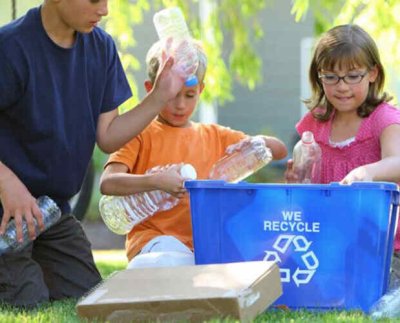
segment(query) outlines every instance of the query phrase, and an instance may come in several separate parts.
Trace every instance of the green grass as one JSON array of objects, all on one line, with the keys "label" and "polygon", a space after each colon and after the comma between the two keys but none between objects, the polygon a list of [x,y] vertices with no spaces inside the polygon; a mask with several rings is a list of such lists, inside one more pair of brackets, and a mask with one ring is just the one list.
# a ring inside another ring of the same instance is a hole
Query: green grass
[{"label": "green grass", "polygon": [[[17,323],[60,323],[87,322],[78,317],[75,310],[76,300],[64,300],[43,305],[33,310],[19,310],[11,308],[7,306],[0,306],[0,322],[3,323],[13,322]],[[358,311],[333,311],[327,312],[295,311],[276,309],[272,309],[258,316],[254,322],[305,322],[303,323],[316,322],[373,322],[369,317]],[[116,251],[98,251],[94,253],[96,263],[101,273],[104,278],[108,277],[113,272],[124,269],[127,263],[124,252],[118,250]],[[400,319],[394,320],[383,319],[378,322],[400,322]],[[209,322],[235,322],[227,319],[225,320],[213,320]]]}]

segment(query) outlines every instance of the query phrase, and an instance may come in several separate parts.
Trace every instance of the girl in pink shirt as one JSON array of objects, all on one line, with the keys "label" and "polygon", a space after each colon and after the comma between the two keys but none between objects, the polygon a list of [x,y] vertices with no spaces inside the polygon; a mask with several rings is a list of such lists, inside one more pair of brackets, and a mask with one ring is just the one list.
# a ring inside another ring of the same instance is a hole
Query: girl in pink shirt
[{"label": "girl in pink shirt", "polygon": [[[383,91],[385,72],[380,60],[378,49],[373,39],[361,27],[354,25],[342,25],[333,28],[323,35],[317,44],[309,71],[309,76],[312,89],[312,96],[305,103],[310,111],[297,123],[296,128],[300,135],[307,130],[312,132],[322,151],[321,172],[318,178],[313,179],[315,183],[341,182],[343,184],[349,184],[355,181],[383,181],[400,182],[400,111],[387,103],[391,98]],[[400,231],[398,226],[395,243],[395,253],[393,268],[396,276],[400,280]],[[289,182],[296,182],[296,176],[292,170],[293,162],[289,160],[285,178]]]}]

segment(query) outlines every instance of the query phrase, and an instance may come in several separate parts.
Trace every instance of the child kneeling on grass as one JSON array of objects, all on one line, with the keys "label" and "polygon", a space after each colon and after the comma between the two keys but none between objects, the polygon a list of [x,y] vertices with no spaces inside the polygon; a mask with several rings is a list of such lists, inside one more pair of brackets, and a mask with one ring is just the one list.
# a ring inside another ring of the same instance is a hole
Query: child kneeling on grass
[{"label": "child kneeling on grass", "polygon": [[[169,164],[186,163],[193,165],[197,172],[198,179],[206,179],[214,163],[225,155],[227,147],[243,140],[249,140],[249,136],[242,132],[215,124],[208,125],[195,122],[190,120],[204,88],[204,81],[207,65],[206,56],[200,44],[196,42],[196,46],[200,63],[196,73],[198,84],[191,86],[186,86],[171,100],[164,107],[155,120],[140,134],[118,151],[110,156],[101,178],[101,193],[108,195],[125,195],[154,190],[162,190],[180,199],[179,204],[170,210],[159,212],[136,226],[128,233],[126,243],[127,256],[129,260],[128,268],[148,266],[158,266],[194,264],[192,234],[189,201],[183,185],[184,179],[176,169],[154,174],[144,174],[147,170],[156,166]],[[150,49],[147,55],[148,80],[144,83],[147,92],[151,91],[161,62],[161,46],[158,41]],[[262,136],[266,144],[271,150],[274,159],[283,159],[287,153],[286,147],[281,141],[274,137]]]}]

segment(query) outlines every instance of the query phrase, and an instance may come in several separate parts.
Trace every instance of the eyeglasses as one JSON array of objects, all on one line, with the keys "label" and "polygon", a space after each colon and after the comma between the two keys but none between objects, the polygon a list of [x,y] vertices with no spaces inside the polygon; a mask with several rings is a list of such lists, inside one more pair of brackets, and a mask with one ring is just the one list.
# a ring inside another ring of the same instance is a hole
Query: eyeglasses
[{"label": "eyeglasses", "polygon": [[333,74],[319,74],[319,78],[324,84],[331,85],[335,85],[339,83],[341,79],[342,80],[347,84],[357,84],[361,82],[364,77],[368,74],[368,71],[367,71],[363,73],[353,74],[348,74],[342,77],[337,76],[339,75]]}]

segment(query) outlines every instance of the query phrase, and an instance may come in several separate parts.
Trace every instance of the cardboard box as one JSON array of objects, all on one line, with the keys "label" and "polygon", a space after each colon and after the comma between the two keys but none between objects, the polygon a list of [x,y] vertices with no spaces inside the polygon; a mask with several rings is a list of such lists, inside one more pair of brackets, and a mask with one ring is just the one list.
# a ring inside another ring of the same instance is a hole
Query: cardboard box
[{"label": "cardboard box", "polygon": [[130,269],[118,272],[106,280],[79,301],[76,307],[79,316],[84,318],[106,320],[112,322],[153,321],[202,321],[207,319],[228,317],[242,321],[250,321],[261,313],[281,295],[282,291],[279,269],[275,262],[256,261],[222,264],[136,269]]}]

